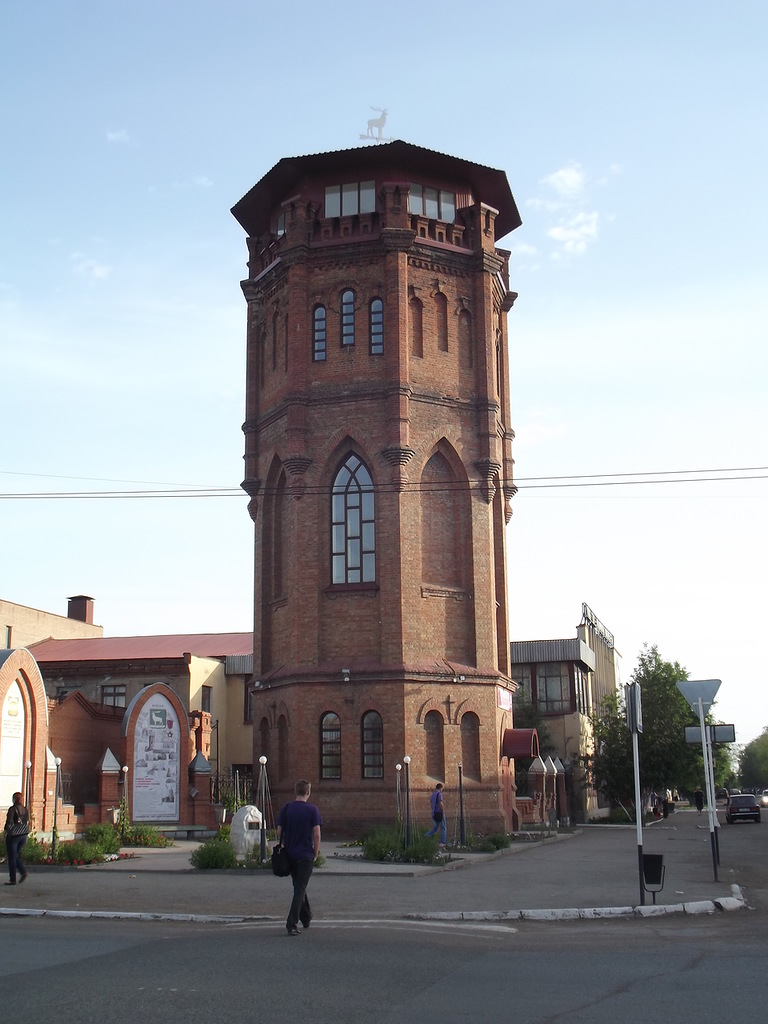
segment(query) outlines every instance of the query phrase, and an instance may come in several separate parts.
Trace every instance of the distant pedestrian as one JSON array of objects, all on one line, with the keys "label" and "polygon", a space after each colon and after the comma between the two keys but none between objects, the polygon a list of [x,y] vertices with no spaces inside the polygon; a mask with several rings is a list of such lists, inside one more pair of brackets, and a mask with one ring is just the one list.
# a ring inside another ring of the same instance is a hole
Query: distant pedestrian
[{"label": "distant pedestrian", "polygon": [[425,835],[425,837],[430,837],[436,834],[439,829],[440,833],[440,846],[445,848],[447,840],[447,832],[443,799],[443,783],[437,783],[435,789],[430,796],[431,812],[433,826]]},{"label": "distant pedestrian", "polygon": [[22,795],[19,791],[13,794],[13,805],[8,809],[4,831],[9,873],[9,880],[5,885],[17,885],[17,873],[21,884],[28,876],[21,859],[21,851],[26,842],[30,830],[29,812],[22,802]]},{"label": "distant pedestrian", "polygon": [[697,787],[694,793],[694,801],[699,815],[701,815],[703,810],[704,802],[704,796],[702,791],[700,787]]},{"label": "distant pedestrian", "polygon": [[293,885],[293,897],[286,923],[287,932],[291,936],[300,935],[298,926],[299,920],[304,929],[309,929],[312,914],[306,891],[320,849],[322,821],[319,810],[314,804],[308,802],[312,785],[306,780],[299,780],[294,787],[296,799],[280,808],[277,823],[277,838],[285,847],[289,860]]}]

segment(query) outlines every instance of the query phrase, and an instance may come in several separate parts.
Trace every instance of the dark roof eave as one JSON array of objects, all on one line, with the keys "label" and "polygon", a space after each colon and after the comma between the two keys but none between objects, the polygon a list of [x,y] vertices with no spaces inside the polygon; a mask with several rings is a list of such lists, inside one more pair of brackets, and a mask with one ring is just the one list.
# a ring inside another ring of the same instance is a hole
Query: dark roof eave
[{"label": "dark roof eave", "polygon": [[256,236],[269,229],[266,220],[274,208],[287,196],[292,194],[297,183],[309,173],[316,175],[331,173],[337,166],[340,171],[349,168],[350,153],[354,153],[357,166],[362,170],[368,167],[379,169],[385,175],[388,167],[397,168],[405,166],[415,174],[433,174],[443,169],[453,176],[463,176],[469,181],[482,201],[497,210],[496,233],[499,240],[521,225],[522,221],[508,182],[505,172],[461,158],[454,157],[398,140],[388,143],[304,156],[283,158],[254,185],[230,210],[249,236]]}]

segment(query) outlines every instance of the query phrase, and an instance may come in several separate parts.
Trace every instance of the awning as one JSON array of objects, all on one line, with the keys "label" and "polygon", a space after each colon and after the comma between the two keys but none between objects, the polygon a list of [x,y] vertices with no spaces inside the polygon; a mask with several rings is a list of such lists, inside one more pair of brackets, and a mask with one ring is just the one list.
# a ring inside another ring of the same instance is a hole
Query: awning
[{"label": "awning", "polygon": [[502,756],[512,759],[531,759],[537,757],[539,753],[539,744],[537,730],[533,728],[516,728],[504,730],[502,745]]}]

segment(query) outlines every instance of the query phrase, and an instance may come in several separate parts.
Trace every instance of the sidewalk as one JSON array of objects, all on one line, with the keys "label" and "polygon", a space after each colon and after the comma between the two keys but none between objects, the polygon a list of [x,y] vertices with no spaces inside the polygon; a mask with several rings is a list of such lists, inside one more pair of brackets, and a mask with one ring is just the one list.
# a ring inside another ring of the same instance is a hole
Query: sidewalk
[{"label": "sidewalk", "polygon": [[[632,827],[589,826],[542,841],[517,841],[499,854],[459,854],[445,867],[370,863],[355,855],[355,850],[326,838],[321,848],[327,863],[313,873],[310,892],[316,917],[386,919],[558,919],[579,917],[644,916],[671,913],[711,913],[743,907],[739,891],[732,892],[727,864],[722,864],[715,883],[707,818],[682,810],[644,830],[643,853],[663,854],[666,873],[664,888],[655,899],[648,893],[641,907],[636,830]],[[270,871],[197,871],[191,868],[190,855],[199,843],[179,840],[171,849],[137,850],[131,859],[67,869],[31,865],[25,885],[4,888],[0,914],[65,914],[69,916],[117,916],[196,920],[284,920],[290,898],[290,880],[275,878]]]}]

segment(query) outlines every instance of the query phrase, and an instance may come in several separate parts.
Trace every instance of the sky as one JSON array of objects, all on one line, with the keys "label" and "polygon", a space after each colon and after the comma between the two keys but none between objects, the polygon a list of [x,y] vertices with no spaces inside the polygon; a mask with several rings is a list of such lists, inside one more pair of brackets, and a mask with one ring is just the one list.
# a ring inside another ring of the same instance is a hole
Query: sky
[{"label": "sky", "polygon": [[228,211],[281,158],[359,146],[369,118],[386,108],[384,135],[506,171],[524,224],[498,243],[510,252],[510,287],[520,295],[508,317],[515,470],[519,489],[507,533],[511,639],[572,638],[585,601],[614,635],[626,682],[645,643],[698,679],[722,679],[714,714],[746,744],[768,726],[768,679],[758,653],[766,617],[768,224],[767,7],[763,0],[629,3],[618,0],[444,0],[440,5],[392,0],[383,8],[344,0],[283,5],[255,0],[41,0],[29,5],[0,0],[0,523],[0,598],[66,615],[66,597],[84,593],[96,598],[95,619],[109,636],[251,629],[253,532],[242,481],[246,308],[238,282],[247,275],[245,234]]}]

